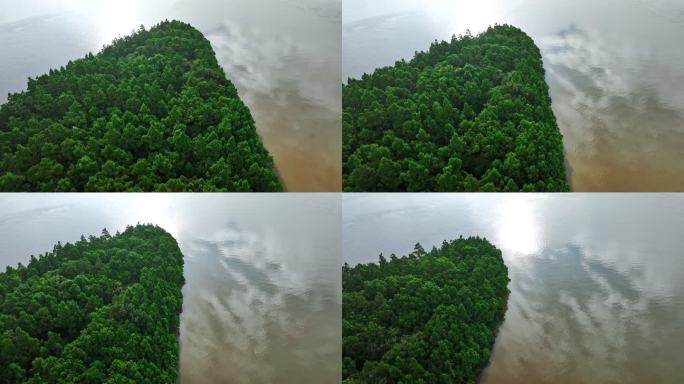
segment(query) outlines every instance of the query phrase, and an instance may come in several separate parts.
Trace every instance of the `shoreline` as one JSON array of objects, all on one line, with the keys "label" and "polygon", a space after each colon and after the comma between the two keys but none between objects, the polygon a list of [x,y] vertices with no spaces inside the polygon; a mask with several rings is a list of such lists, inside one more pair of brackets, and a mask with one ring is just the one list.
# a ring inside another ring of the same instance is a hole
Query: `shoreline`
[{"label": "shoreline", "polygon": [[501,328],[505,321],[508,310],[508,303],[510,296],[511,291],[508,290],[506,297],[504,308],[504,315],[500,323],[496,328],[493,339],[490,346],[491,353],[486,365],[482,368],[477,378],[476,383],[479,384],[483,384],[485,379],[485,372],[491,365],[492,360],[493,360],[496,342],[499,336]]}]

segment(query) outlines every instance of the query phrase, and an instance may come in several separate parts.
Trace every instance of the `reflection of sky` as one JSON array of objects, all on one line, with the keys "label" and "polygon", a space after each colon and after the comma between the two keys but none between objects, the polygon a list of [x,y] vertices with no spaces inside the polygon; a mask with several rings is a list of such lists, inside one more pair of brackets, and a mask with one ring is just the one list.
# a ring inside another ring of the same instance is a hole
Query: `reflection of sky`
[{"label": "reflection of sky", "polygon": [[359,76],[381,66],[391,65],[400,58],[411,58],[415,51],[425,50],[434,39],[449,39],[452,34],[462,34],[469,28],[474,34],[495,23],[508,23],[520,27],[534,39],[542,52],[554,108],[564,138],[573,190],[622,190],[684,190],[684,164],[681,160],[684,143],[684,93],[681,86],[684,81],[684,51],[680,48],[684,33],[684,2],[676,0],[622,0],[592,1],[560,0],[556,1],[530,0],[484,1],[480,2],[436,0],[429,3],[407,0],[343,1],[343,79]]},{"label": "reflection of sky", "polygon": [[682,361],[678,352],[684,332],[679,325],[684,321],[684,262],[682,258],[684,218],[684,197],[674,194],[545,194],[375,194],[343,196],[343,260],[351,263],[376,261],[378,253],[404,255],[419,241],[427,250],[447,239],[471,235],[484,236],[502,250],[511,278],[508,312],[495,346],[493,358],[484,382],[508,383],[537,382],[677,382]]},{"label": "reflection of sky", "polygon": [[99,234],[103,226],[113,233],[137,222],[158,224],[175,236],[185,257],[184,307],[181,319],[181,383],[208,382],[222,383],[239,378],[239,382],[331,382],[340,375],[340,221],[340,198],[334,194],[5,194],[0,197],[0,266],[26,263],[30,254],[38,254],[50,249],[55,243],[79,240],[80,234]]},{"label": "reflection of sky", "polygon": [[40,75],[71,60],[83,57],[88,51],[96,52],[115,37],[128,34],[142,24],[148,27],[164,19],[178,19],[190,23],[204,33],[211,43],[221,65],[252,112],[259,132],[272,155],[288,189],[294,191],[340,191],[341,180],[340,87],[340,6],[338,0],[303,0],[297,1],[243,0],[226,2],[221,0],[179,0],[167,1],[105,0],[94,2],[86,0],[60,0],[49,2],[29,0],[7,5],[10,0],[0,0],[0,41],[2,45],[0,59],[0,102],[4,102],[8,93],[25,89],[27,77]]},{"label": "reflection of sky", "polygon": [[544,257],[526,263],[525,269],[512,271],[511,293],[505,322],[499,335],[490,367],[486,372],[484,382],[519,382],[594,383],[598,382],[635,383],[652,382],[673,383],[679,380],[679,370],[683,361],[677,352],[683,335],[679,325],[684,318],[681,285],[678,293],[659,296],[641,286],[637,276],[650,268],[631,264],[629,273],[620,272],[620,267],[602,259],[594,260],[581,246],[569,244],[565,247],[545,252]]}]

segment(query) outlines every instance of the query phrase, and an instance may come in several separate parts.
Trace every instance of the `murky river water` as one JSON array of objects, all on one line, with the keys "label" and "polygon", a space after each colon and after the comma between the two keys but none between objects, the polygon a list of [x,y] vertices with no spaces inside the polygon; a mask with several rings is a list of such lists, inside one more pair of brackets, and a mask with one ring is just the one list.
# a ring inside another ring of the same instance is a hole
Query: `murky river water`
[{"label": "murky river water", "polygon": [[99,234],[105,226],[112,234],[130,224],[151,222],[160,225],[176,238],[185,257],[183,299],[180,335],[180,383],[339,383],[341,363],[340,198],[337,194],[91,194],[33,195],[3,194],[0,200],[0,268],[20,262],[26,264],[31,254],[39,254],[51,249],[58,242],[77,241],[81,234]]},{"label": "murky river water", "polygon": [[495,23],[508,23],[519,27],[529,34],[541,49],[555,114],[562,132],[569,165],[569,177],[574,191],[684,191],[684,48],[684,0],[483,0],[477,1],[451,0],[414,1],[410,0],[344,0],[343,5],[343,50],[342,69],[343,79],[354,78],[382,66],[393,65],[396,60],[412,57],[415,51],[426,50],[434,39],[446,40],[469,29],[475,34]]},{"label": "murky river water", "polygon": [[508,309],[495,344],[491,361],[482,378],[485,383],[680,383],[684,358],[680,352],[684,332],[684,237],[684,196],[648,194],[644,195],[595,194],[551,195],[455,194],[374,194],[370,195],[345,195],[343,199],[343,260],[352,263],[376,261],[378,253],[406,255],[418,241],[427,249],[448,239],[471,235],[484,236],[502,250],[510,274]]},{"label": "murky river water", "polygon": [[28,76],[35,77],[90,52],[96,52],[119,35],[125,35],[142,24],[148,27],[165,19],[176,19],[190,23],[209,39],[220,63],[254,116],[258,132],[274,158],[276,166],[289,191],[339,191],[341,187],[341,148],[340,23],[341,17],[339,0],[145,0],[106,0],[94,2],[86,0],[60,0],[48,2],[36,0],[16,1],[0,0],[0,103],[6,101],[7,93],[25,90]]}]

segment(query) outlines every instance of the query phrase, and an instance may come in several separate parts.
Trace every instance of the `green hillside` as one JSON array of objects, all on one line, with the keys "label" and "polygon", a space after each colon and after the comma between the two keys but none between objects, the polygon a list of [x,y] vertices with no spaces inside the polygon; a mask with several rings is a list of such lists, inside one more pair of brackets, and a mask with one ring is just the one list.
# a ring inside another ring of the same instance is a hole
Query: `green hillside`
[{"label": "green hillside", "polygon": [[348,191],[567,191],[562,138],[552,111],[540,52],[530,37],[515,27],[505,25],[492,27],[475,37],[469,35],[440,42],[435,41],[427,52],[418,52],[410,62],[400,61],[394,66],[377,69],[371,74],[364,74],[361,79],[350,79],[343,89],[343,188]]},{"label": "green hillside", "polygon": [[178,348],[179,316],[182,307],[183,257],[175,239],[161,228],[149,225],[138,225],[112,237],[105,229],[101,237],[84,238],[73,244],[57,244],[53,251],[36,258],[32,256],[27,266],[9,267],[0,277],[0,383],[176,383],[178,375]]},{"label": "green hillside", "polygon": [[9,95],[7,103],[0,107],[0,191],[280,191],[282,187],[275,172],[272,159],[257,134],[252,116],[219,65],[209,42],[201,33],[189,25],[178,21],[165,21],[147,31],[142,27],[134,34],[116,40],[96,55],[91,54],[29,81],[27,91]]},{"label": "green hillside", "polygon": [[343,292],[343,381],[348,384],[359,383],[386,383],[443,384],[473,383],[489,360],[496,330],[503,321],[508,295],[508,271],[502,259],[501,252],[486,240],[479,238],[461,238],[450,242],[444,241],[440,248],[434,248],[427,254],[418,243],[413,253],[403,257],[390,256],[389,260],[380,255],[379,263],[360,264],[352,267],[345,264],[342,274]]}]

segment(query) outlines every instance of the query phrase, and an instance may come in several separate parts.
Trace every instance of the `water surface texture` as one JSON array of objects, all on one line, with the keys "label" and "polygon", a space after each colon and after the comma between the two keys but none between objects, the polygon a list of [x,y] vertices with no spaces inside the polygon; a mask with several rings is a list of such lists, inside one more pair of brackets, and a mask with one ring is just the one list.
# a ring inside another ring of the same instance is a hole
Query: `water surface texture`
[{"label": "water surface texture", "polygon": [[180,330],[180,383],[340,383],[341,362],[340,197],[332,194],[96,194],[34,195],[4,194],[0,199],[0,268],[20,262],[27,264],[31,254],[37,255],[51,249],[58,242],[77,241],[81,234],[99,234],[105,226],[112,234],[129,224],[152,223],[160,225],[176,238],[184,255],[184,270],[183,307]]},{"label": "water surface texture", "polygon": [[343,47],[342,70],[343,79],[358,77],[379,67],[390,65],[401,58],[410,59],[415,52],[427,49],[433,40],[448,40],[454,34],[464,34],[467,28],[475,35],[494,23],[515,25],[530,35],[541,49],[554,112],[564,139],[570,184],[574,191],[684,191],[684,185],[684,51],[681,47],[684,36],[684,0],[556,0],[552,1],[536,0],[434,0],[427,2],[404,0],[344,0],[343,5]]},{"label": "water surface texture", "polygon": [[177,19],[191,24],[202,32],[210,41],[220,64],[253,114],[258,132],[272,156],[287,189],[291,191],[339,191],[341,187],[341,88],[340,84],[341,16],[339,0],[145,0],[105,0],[94,2],[88,0],[20,1],[0,0],[0,103],[6,101],[7,93],[25,90],[28,76],[35,77],[91,52],[96,52],[119,35],[127,35],[142,24],[148,27],[165,19]]},{"label": "water surface texture", "polygon": [[343,199],[343,260],[351,264],[376,261],[378,253],[406,255],[418,241],[427,250],[447,239],[473,235],[484,236],[501,250],[511,278],[507,313],[495,343],[492,358],[482,377],[482,383],[680,383],[684,357],[679,352],[684,335],[684,248],[684,196],[671,195],[569,194],[538,195],[518,194],[374,194],[370,195],[345,195]]}]

